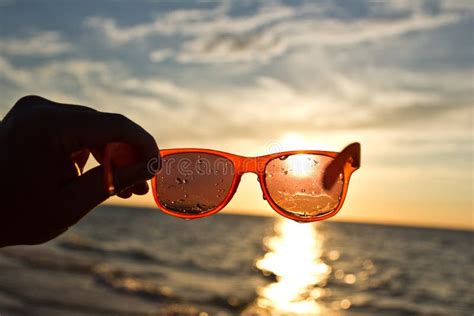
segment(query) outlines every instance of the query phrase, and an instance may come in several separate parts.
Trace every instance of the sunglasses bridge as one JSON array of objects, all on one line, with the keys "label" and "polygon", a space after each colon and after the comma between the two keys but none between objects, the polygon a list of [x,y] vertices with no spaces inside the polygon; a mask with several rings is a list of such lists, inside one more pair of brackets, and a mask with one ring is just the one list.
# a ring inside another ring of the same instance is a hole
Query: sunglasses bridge
[{"label": "sunglasses bridge", "polygon": [[244,159],[241,159],[238,163],[236,167],[237,173],[238,175],[242,175],[246,173],[251,173],[260,174],[264,173],[266,165],[268,159],[266,159],[262,157],[241,157]]}]

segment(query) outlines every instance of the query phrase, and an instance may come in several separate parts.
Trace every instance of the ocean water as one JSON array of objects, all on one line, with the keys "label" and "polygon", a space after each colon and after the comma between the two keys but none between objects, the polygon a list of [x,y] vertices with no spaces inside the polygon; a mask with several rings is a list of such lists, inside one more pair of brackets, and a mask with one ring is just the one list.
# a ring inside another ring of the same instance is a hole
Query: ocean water
[{"label": "ocean water", "polygon": [[217,215],[205,219],[185,221],[162,214],[155,210],[102,206],[61,237],[44,245],[0,248],[0,315],[306,315],[472,315],[474,311],[473,232],[345,223],[325,222],[313,224],[300,224],[277,218],[234,215]]}]

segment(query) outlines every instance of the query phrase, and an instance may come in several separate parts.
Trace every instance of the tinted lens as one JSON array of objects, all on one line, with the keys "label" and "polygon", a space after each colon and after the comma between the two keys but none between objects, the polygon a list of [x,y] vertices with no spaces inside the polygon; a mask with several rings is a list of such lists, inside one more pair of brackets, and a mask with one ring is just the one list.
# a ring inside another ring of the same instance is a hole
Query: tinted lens
[{"label": "tinted lens", "polygon": [[211,154],[195,153],[180,153],[176,154],[168,155],[163,158],[163,167],[157,175],[156,184],[157,195],[162,205],[168,209],[178,213],[195,214],[201,214],[216,208],[226,197],[229,193],[234,177],[234,167],[231,161],[223,157]]},{"label": "tinted lens", "polygon": [[343,189],[343,178],[342,174],[333,187],[329,190],[324,190],[322,183],[324,171],[333,158],[319,155],[307,154],[298,154],[296,155],[284,156],[271,160],[267,165],[265,171],[265,181],[270,196],[277,205],[288,212],[301,217],[313,217],[327,213],[336,209],[340,201]]}]

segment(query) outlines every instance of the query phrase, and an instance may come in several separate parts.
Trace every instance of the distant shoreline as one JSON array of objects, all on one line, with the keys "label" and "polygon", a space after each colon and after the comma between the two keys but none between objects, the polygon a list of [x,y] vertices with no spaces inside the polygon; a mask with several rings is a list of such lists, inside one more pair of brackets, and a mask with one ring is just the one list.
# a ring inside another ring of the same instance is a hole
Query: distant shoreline
[{"label": "distant shoreline", "polygon": [[[345,224],[368,225],[378,226],[399,228],[416,229],[435,230],[446,231],[452,231],[467,232],[474,233],[474,224],[471,228],[465,227],[439,226],[419,225],[415,224],[395,223],[371,222],[366,222],[355,220],[354,221],[346,220],[332,219],[326,222]],[[246,212],[240,213],[238,211],[232,210],[236,212],[230,213],[226,212],[222,212],[212,216],[240,216],[249,217],[272,218],[281,218],[277,215],[274,215],[270,213],[270,215],[256,214],[250,214]],[[103,207],[108,208],[131,208],[145,210],[155,212],[160,210],[154,207],[121,205],[108,203],[97,207],[99,208]]]}]

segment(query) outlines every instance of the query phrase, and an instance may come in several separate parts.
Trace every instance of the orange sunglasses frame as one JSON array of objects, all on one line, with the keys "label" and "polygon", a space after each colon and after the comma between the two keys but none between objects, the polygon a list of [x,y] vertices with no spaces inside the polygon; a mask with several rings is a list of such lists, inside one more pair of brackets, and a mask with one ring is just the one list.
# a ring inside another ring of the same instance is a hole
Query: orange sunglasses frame
[{"label": "orange sunglasses frame", "polygon": [[[360,143],[352,143],[339,153],[338,152],[311,150],[302,150],[288,151],[255,157],[246,157],[215,150],[192,148],[165,149],[160,151],[162,158],[175,154],[182,153],[199,153],[210,154],[225,158],[231,161],[234,167],[234,178],[228,193],[224,200],[213,209],[202,214],[187,214],[176,212],[165,207],[160,200],[157,191],[157,176],[153,177],[151,181],[155,201],[160,210],[170,215],[184,219],[195,219],[210,216],[220,211],[230,202],[238,188],[242,175],[246,173],[253,173],[257,175],[264,198],[275,211],[282,216],[300,222],[311,222],[325,220],[337,214],[342,207],[347,194],[349,184],[352,173],[360,167]],[[270,161],[276,158],[297,154],[312,154],[335,158],[327,168],[323,177],[323,185],[325,189],[331,188],[334,184],[339,174],[343,174],[344,183],[341,198],[336,209],[322,215],[313,217],[301,217],[291,213],[278,206],[273,200],[268,191],[265,180],[265,168]]]}]

